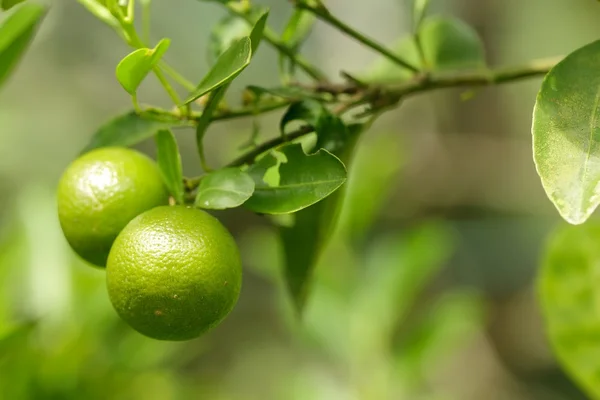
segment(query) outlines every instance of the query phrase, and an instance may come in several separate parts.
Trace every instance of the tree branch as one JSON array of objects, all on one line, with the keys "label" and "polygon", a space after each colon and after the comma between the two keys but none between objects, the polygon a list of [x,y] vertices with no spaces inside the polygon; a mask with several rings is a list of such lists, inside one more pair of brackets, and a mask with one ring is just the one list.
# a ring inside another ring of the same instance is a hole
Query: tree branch
[{"label": "tree branch", "polygon": [[489,70],[469,71],[423,75],[418,75],[408,81],[394,85],[370,87],[367,93],[355,99],[349,106],[356,106],[368,103],[385,103],[386,98],[396,101],[409,95],[448,88],[477,87],[510,83],[529,78],[540,77],[547,74],[563,57],[534,60],[521,66],[504,67]]},{"label": "tree branch", "polygon": [[[386,108],[391,108],[403,98],[409,95],[447,88],[487,86],[497,84],[504,84],[524,79],[543,76],[563,58],[546,59],[534,60],[521,66],[505,67],[491,70],[449,73],[422,76],[418,75],[408,81],[394,85],[386,86],[371,86],[359,87],[348,85],[327,85],[319,84],[312,88],[316,91],[326,91],[335,94],[347,95],[349,93],[354,93],[347,102],[339,100],[334,102],[345,110],[358,105],[370,104],[373,108],[370,113],[377,113]],[[256,157],[288,141],[294,140],[313,132],[314,128],[310,126],[305,126],[283,137],[279,136],[264,142],[229,163],[226,167],[234,167],[252,163]],[[292,100],[284,100],[258,108],[252,107],[223,112],[214,116],[214,120],[223,120],[255,115],[282,108],[290,104]],[[193,190],[199,183],[200,177],[187,179],[186,183],[189,191]],[[152,114],[173,118],[174,114],[165,110],[150,110]],[[192,120],[198,119],[201,114],[195,113],[188,117]]]}]

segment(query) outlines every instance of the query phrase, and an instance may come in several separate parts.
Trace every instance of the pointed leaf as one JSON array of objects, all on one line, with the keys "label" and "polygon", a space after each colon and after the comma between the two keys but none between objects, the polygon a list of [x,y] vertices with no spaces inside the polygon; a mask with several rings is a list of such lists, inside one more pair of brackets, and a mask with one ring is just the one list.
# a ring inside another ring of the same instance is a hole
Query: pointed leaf
[{"label": "pointed leaf", "polygon": [[484,46],[477,32],[470,26],[461,20],[450,17],[435,16],[424,20],[418,32],[427,66],[433,70],[475,69],[484,68],[486,64]]},{"label": "pointed leaf", "polygon": [[[298,312],[302,312],[310,291],[313,272],[337,225],[342,206],[346,193],[347,186],[344,186],[320,202],[294,214],[295,223],[291,226],[280,226],[280,233],[284,250],[285,264],[285,275],[288,288]],[[343,148],[339,150],[336,154],[344,164],[349,165],[352,161],[355,147],[363,128],[362,125],[352,125],[349,130],[350,135]]]},{"label": "pointed leaf", "polygon": [[534,155],[536,166],[546,193],[564,219],[573,224],[580,224],[586,221],[600,203],[600,77],[598,73],[600,69],[600,40],[573,52],[551,70],[544,79],[535,104],[532,127]]},{"label": "pointed leaf", "polygon": [[247,173],[242,171],[238,168],[225,168],[211,173],[201,179],[195,203],[196,207],[208,209],[215,209],[219,210],[238,207],[251,197],[254,191],[254,181]]},{"label": "pointed leaf", "polygon": [[244,204],[247,208],[258,213],[271,214],[282,214],[295,212],[312,205],[327,197],[338,189],[346,181],[346,170],[344,164],[336,157],[325,150],[320,150],[312,155],[306,155],[299,144],[291,144],[278,149],[286,160],[281,162],[278,168],[279,176],[279,182],[275,185],[266,183],[262,172],[267,170],[273,163],[273,155],[268,155],[249,168],[249,173],[255,180],[255,194]]},{"label": "pointed leaf", "polygon": [[413,24],[415,31],[418,31],[427,11],[429,6],[430,0],[414,0],[413,5]]},{"label": "pointed leaf", "polygon": [[598,289],[598,279],[600,272],[600,224],[591,222],[580,226],[574,226],[563,224],[553,233],[548,243],[538,283],[541,305],[547,331],[553,350],[566,372],[594,399],[600,398],[600,382],[598,378],[600,371],[600,342],[598,338],[600,334],[600,293]]},{"label": "pointed leaf", "polygon": [[182,121],[175,119],[157,119],[149,115],[140,115],[133,111],[126,114],[119,116],[100,127],[84,150],[84,152],[91,150],[95,148],[110,146],[132,146],[155,135],[160,129],[168,129],[175,126],[183,125]]},{"label": "pointed leaf", "polygon": [[46,11],[45,7],[32,3],[22,5],[3,22],[0,26],[0,85],[2,85],[9,75],[14,69],[32,40],[38,26]]},{"label": "pointed leaf", "polygon": [[162,39],[154,49],[143,48],[135,50],[120,61],[116,68],[116,76],[119,82],[122,86],[129,94],[134,95],[144,79],[153,69],[158,63],[164,54],[168,49],[171,42],[167,39]]},{"label": "pointed leaf", "polygon": [[217,60],[215,64],[204,78],[196,89],[185,102],[187,105],[200,97],[221,86],[232,81],[249,65],[252,53],[251,48],[251,42],[249,37],[245,37],[233,43]]},{"label": "pointed leaf", "polygon": [[252,58],[256,53],[262,40],[264,31],[266,26],[266,22],[268,18],[269,14],[269,10],[265,10],[261,15],[255,22],[249,37],[251,41],[251,52]]},{"label": "pointed leaf", "polygon": [[249,37],[251,29],[250,24],[244,19],[235,15],[228,14],[216,24],[212,27],[208,44],[208,62],[213,66],[217,59],[236,41],[244,37]]},{"label": "pointed leaf", "polygon": [[235,15],[228,15],[215,25],[211,31],[208,47],[209,60],[212,65],[234,42],[248,36],[251,41],[252,58],[256,52],[261,42],[269,11],[266,10],[261,13],[254,26],[244,19]]},{"label": "pointed leaf", "polygon": [[167,129],[160,129],[155,136],[155,141],[157,149],[157,162],[164,180],[166,186],[171,194],[178,204],[184,204],[184,194],[183,175],[180,155],[176,140],[172,132]]}]

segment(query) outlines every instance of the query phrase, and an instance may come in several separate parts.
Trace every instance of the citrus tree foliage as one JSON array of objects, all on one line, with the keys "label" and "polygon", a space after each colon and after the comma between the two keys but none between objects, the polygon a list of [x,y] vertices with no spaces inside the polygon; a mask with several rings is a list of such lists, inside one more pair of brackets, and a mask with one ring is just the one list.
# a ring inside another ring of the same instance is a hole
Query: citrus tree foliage
[{"label": "citrus tree foliage", "polygon": [[[597,346],[593,340],[600,318],[594,308],[598,289],[594,282],[596,264],[600,261],[598,228],[584,225],[600,203],[600,42],[590,43],[559,60],[537,60],[521,65],[499,68],[489,66],[484,45],[473,28],[454,16],[429,14],[429,0],[414,0],[412,32],[394,43],[382,44],[337,18],[322,0],[291,0],[290,17],[280,32],[270,27],[268,9],[250,0],[211,0],[227,12],[223,19],[215,22],[210,35],[207,58],[210,68],[204,76],[184,77],[167,63],[171,41],[167,37],[149,43],[147,32],[140,34],[135,27],[148,25],[142,19],[150,15],[151,1],[78,0],[90,13],[113,30],[131,49],[115,67],[115,77],[132,101],[131,108],[101,125],[81,153],[108,146],[130,146],[154,138],[160,170],[173,202],[214,211],[240,207],[260,215],[289,216],[284,224],[279,217],[271,219],[278,227],[285,252],[287,286],[299,312],[309,296],[312,270],[335,228],[355,150],[376,118],[401,104],[403,99],[413,94],[448,87],[469,87],[501,84],[532,77],[544,77],[533,111],[532,127],[533,159],[546,194],[567,224],[551,240],[540,276],[541,296],[550,336],[560,360],[593,398],[600,398],[600,384],[593,355]],[[363,71],[340,71],[339,76],[329,76],[300,53],[316,21],[327,24],[379,55],[375,63]],[[283,111],[278,136],[259,142],[260,131],[254,128],[248,146],[225,165],[209,165],[204,154],[204,140],[213,124],[226,119],[247,118],[278,110]],[[6,15],[0,22],[0,84],[5,82],[23,56],[47,10],[33,1],[3,0],[0,7]],[[279,82],[267,87],[249,85],[238,94],[243,105],[231,108],[223,100],[233,81],[241,75],[267,44],[278,52]],[[194,127],[203,176],[189,177],[183,172],[177,142],[170,130],[180,127]],[[169,110],[141,103],[137,97],[138,89],[151,75],[158,79],[174,106]]]}]

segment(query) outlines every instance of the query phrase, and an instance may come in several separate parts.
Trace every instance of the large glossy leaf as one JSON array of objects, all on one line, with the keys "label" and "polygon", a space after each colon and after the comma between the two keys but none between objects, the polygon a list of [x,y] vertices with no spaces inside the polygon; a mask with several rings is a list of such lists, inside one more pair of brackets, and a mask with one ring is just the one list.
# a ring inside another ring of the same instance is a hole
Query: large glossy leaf
[{"label": "large glossy leaf", "polygon": [[[344,164],[335,156],[325,150],[320,150],[310,155],[305,154],[300,144],[291,144],[278,149],[283,161],[278,160],[271,152],[249,168],[248,172],[255,181],[255,191],[253,195],[245,204],[247,208],[258,213],[271,214],[283,214],[295,212],[310,206],[322,200],[337,190],[346,181],[346,170]],[[278,182],[267,183],[264,178],[267,171],[273,167],[277,167],[279,177]]]},{"label": "large glossy leaf", "polygon": [[[302,312],[310,291],[313,272],[337,225],[343,202],[345,197],[347,186],[345,185],[323,200],[314,205],[294,214],[294,225],[280,227],[280,233],[284,250],[285,270],[285,276],[288,288],[298,312]],[[354,151],[362,130],[362,125],[353,125],[348,129],[349,135],[343,148],[338,149],[336,154],[345,165],[350,165],[353,159]]]},{"label": "large glossy leaf", "polygon": [[586,390],[591,399],[600,399],[600,310],[598,306],[600,302],[599,278],[600,274],[600,224],[589,222],[588,224],[577,226],[563,224],[553,233],[548,243],[541,272],[539,278],[539,290],[542,308],[548,335],[554,351],[568,374]]},{"label": "large glossy leaf", "polygon": [[0,26],[0,84],[1,86],[14,69],[28,47],[35,34],[36,30],[46,11],[45,7],[32,3],[22,5],[11,14]]},{"label": "large glossy leaf", "polygon": [[159,120],[151,116],[137,113],[133,111],[117,117],[111,120],[97,130],[84,150],[84,152],[91,150],[95,148],[110,146],[131,146],[152,137],[161,129],[166,129],[183,124],[183,122],[174,118],[173,119],[163,118]]},{"label": "large glossy leaf", "polygon": [[215,171],[203,177],[198,189],[197,196],[195,202],[196,207],[210,209],[215,209],[219,210],[238,207],[251,197],[254,191],[255,184],[253,179],[245,172],[237,168],[227,168]]},{"label": "large glossy leaf", "polygon": [[243,37],[232,44],[217,60],[214,65],[203,79],[196,89],[184,103],[188,104],[213,90],[230,82],[234,79],[249,65],[252,53],[251,46],[251,39],[248,37]]},{"label": "large glossy leaf", "polygon": [[162,39],[154,49],[144,48],[135,50],[120,61],[116,68],[116,76],[119,82],[126,91],[131,95],[135,95],[139,86],[147,75],[153,70],[169,47],[171,42],[167,39]]},{"label": "large glossy leaf", "polygon": [[565,220],[573,224],[580,224],[586,221],[600,203],[600,74],[600,40],[573,52],[551,70],[544,79],[535,104],[532,124],[534,159],[543,186],[548,196]]},{"label": "large glossy leaf", "polygon": [[166,185],[174,199],[181,205],[184,201],[184,191],[182,165],[179,151],[176,140],[172,132],[167,129],[162,129],[155,135],[155,141],[157,149],[157,162]]},{"label": "large glossy leaf", "polygon": [[432,70],[476,69],[485,67],[485,53],[483,44],[476,31],[463,21],[452,17],[442,16],[433,16],[425,19],[422,24],[418,33],[419,35],[427,67]]}]

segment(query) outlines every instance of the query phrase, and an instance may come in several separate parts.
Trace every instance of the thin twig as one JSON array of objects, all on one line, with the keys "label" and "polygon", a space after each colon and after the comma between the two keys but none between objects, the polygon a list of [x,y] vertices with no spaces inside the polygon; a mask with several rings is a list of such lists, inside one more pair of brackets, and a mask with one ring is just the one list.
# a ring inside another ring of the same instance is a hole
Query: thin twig
[{"label": "thin twig", "polygon": [[393,53],[389,50],[364,34],[356,30],[337,18],[332,14],[323,6],[319,6],[315,7],[307,2],[297,1],[295,7],[311,12],[318,18],[324,22],[334,27],[351,37],[357,41],[379,53],[389,59],[393,62],[413,72],[417,72],[420,70],[410,63]]}]

